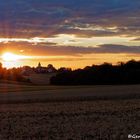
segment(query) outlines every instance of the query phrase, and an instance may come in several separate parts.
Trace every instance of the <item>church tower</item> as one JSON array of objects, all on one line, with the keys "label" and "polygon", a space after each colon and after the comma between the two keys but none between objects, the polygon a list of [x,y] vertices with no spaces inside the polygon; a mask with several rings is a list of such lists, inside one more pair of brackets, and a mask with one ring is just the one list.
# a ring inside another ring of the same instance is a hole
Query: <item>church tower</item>
[{"label": "church tower", "polygon": [[38,68],[41,68],[41,63],[39,61],[38,66]]}]

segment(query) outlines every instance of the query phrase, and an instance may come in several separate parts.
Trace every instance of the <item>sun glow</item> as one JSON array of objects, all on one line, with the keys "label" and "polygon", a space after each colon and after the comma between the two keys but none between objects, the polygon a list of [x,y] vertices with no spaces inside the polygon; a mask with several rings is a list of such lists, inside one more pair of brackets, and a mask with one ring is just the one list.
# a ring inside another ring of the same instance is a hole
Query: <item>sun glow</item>
[{"label": "sun glow", "polygon": [[14,54],[9,52],[5,52],[7,53],[4,53],[1,57],[3,61],[9,62],[18,61],[18,60],[30,58],[29,56],[19,55]]},{"label": "sun glow", "polygon": [[19,59],[19,56],[8,52],[6,54],[5,52],[2,56],[2,59],[5,61],[15,61]]},{"label": "sun glow", "polygon": [[24,62],[25,61],[31,58],[30,56],[18,55],[10,52],[6,52],[4,53],[2,54],[4,55],[1,55],[2,62],[3,66],[7,68],[18,67],[22,66]]}]

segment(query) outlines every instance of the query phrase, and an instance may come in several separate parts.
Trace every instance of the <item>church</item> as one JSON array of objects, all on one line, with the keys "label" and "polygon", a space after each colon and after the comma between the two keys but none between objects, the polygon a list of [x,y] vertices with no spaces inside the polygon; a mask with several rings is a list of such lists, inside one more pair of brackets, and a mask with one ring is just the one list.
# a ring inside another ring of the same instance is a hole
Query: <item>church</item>
[{"label": "church", "polygon": [[40,62],[39,62],[37,67],[33,68],[32,68],[29,66],[24,66],[22,69],[21,74],[26,75],[35,74],[35,73],[39,74],[48,73],[56,73],[57,71],[55,67],[51,64],[47,64],[49,65],[47,67],[43,67]]},{"label": "church", "polygon": [[43,84],[47,85],[50,84],[50,80],[52,76],[53,77],[55,74],[56,76],[57,71],[53,65],[51,64],[50,63],[47,67],[43,67],[40,62],[39,62],[37,67],[33,68],[32,68],[28,66],[24,66],[22,69],[22,74],[25,78],[29,79],[31,83],[39,85],[45,85]]},{"label": "church", "polygon": [[35,68],[35,72],[40,73],[52,73],[56,72],[56,71],[55,67],[51,64],[47,64],[49,65],[46,67],[42,67],[40,62],[39,62],[37,67]]}]

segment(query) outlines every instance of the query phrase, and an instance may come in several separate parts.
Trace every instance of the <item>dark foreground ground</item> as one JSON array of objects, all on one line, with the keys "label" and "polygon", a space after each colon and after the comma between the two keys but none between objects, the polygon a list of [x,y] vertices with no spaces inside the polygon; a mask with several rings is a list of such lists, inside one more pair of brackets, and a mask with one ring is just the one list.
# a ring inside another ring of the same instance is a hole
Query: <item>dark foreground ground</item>
[{"label": "dark foreground ground", "polygon": [[[0,140],[128,140],[128,134],[140,134],[140,112],[139,85],[134,86],[128,86],[128,90],[126,90],[126,86],[110,87],[101,86],[93,87],[83,88],[79,87],[75,89],[69,88],[52,89],[52,87],[49,89],[40,91],[40,97],[39,95],[39,91],[35,92],[22,92],[15,92],[1,93],[0,100],[1,101],[0,108]],[[71,93],[66,100],[66,94]],[[57,95],[57,99],[53,96],[57,94],[60,94],[61,96]],[[86,98],[86,90],[89,96],[90,97]],[[23,97],[23,102],[19,103],[22,99]],[[76,92],[81,91],[81,94]],[[118,97],[117,92],[119,95]]]},{"label": "dark foreground ground", "polygon": [[0,140],[60,140],[127,140],[128,134],[138,134],[140,131],[140,100],[109,100],[105,101],[89,101],[67,102],[40,103],[22,104],[6,104],[0,105]]}]

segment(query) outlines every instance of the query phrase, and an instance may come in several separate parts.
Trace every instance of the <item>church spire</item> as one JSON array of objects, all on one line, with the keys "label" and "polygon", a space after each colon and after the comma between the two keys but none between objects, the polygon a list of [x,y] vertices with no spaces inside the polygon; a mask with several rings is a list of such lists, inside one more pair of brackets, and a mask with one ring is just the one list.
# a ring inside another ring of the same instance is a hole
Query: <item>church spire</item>
[{"label": "church spire", "polygon": [[41,67],[41,63],[39,61],[38,66],[39,67]]}]

